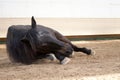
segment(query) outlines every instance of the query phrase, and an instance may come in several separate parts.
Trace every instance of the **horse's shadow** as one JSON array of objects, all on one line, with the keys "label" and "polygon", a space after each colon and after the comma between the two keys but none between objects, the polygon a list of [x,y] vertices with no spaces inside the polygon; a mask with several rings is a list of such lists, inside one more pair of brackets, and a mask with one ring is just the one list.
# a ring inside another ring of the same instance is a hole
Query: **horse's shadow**
[{"label": "horse's shadow", "polygon": [[5,58],[5,59],[0,60],[0,69],[5,68],[7,68],[17,66],[22,66],[22,64],[20,63],[12,63],[9,59]]},{"label": "horse's shadow", "polygon": [[[15,67],[20,66],[27,66],[28,64],[16,63],[12,62],[7,58],[3,58],[5,59],[0,60],[0,69],[5,68]],[[36,65],[49,64],[57,64],[59,62],[55,61],[51,61],[46,59],[40,59],[36,61],[31,64],[29,64],[30,65]]]}]

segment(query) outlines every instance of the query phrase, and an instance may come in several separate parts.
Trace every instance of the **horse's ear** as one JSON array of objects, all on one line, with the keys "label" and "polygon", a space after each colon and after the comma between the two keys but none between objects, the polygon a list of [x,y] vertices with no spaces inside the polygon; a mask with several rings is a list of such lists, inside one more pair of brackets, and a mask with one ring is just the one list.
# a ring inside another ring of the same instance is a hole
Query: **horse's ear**
[{"label": "horse's ear", "polygon": [[33,16],[32,16],[31,20],[31,24],[32,28],[36,28],[36,22]]}]

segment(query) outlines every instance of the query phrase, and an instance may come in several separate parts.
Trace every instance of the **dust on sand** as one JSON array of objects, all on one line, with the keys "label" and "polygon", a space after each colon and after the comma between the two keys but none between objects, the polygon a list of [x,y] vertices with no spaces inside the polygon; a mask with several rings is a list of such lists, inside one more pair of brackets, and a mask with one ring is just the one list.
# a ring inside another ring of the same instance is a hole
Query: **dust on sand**
[{"label": "dust on sand", "polygon": [[75,44],[80,47],[84,47],[91,48],[97,53],[93,56],[88,56],[80,52],[76,53],[75,54],[73,58],[71,58],[71,62],[65,65],[60,65],[58,61],[54,61],[44,60],[46,59],[36,61],[35,63],[30,65],[26,65],[18,63],[11,63],[6,53],[5,45],[0,45],[0,80],[120,80],[120,40],[108,40],[104,41],[88,41],[72,42]]}]

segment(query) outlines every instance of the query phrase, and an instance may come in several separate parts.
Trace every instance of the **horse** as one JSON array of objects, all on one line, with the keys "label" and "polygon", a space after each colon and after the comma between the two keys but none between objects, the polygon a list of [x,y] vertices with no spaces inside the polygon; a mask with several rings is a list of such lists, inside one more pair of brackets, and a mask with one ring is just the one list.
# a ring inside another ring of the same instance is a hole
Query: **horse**
[{"label": "horse", "polygon": [[39,59],[48,58],[53,60],[53,57],[58,59],[61,65],[62,64],[67,64],[70,60],[70,58],[73,53],[73,51],[80,52],[82,52],[88,55],[90,55],[92,54],[92,50],[90,49],[84,48],[86,47],[80,48],[71,43],[71,41],[64,36],[62,34],[55,30],[42,25],[38,25],[35,20],[33,16],[32,15],[31,21],[31,25],[13,25],[8,28],[6,44],[7,51],[9,58],[12,62],[19,63],[27,64],[31,64],[35,61]]}]

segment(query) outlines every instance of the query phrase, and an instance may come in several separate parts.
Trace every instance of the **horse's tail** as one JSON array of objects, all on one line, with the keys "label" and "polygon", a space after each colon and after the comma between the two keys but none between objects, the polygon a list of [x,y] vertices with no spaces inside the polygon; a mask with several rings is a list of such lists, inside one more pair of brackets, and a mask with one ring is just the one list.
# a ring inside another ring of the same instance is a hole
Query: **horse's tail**
[{"label": "horse's tail", "polygon": [[20,62],[26,64],[31,64],[35,59],[35,55],[31,48],[29,44],[24,44],[21,42],[20,41],[21,37],[23,37],[21,36],[25,34],[24,33],[20,33],[21,31],[14,28],[16,27],[12,26],[10,27],[9,27],[7,35],[7,39],[6,44],[7,52],[9,57],[12,62]]}]

